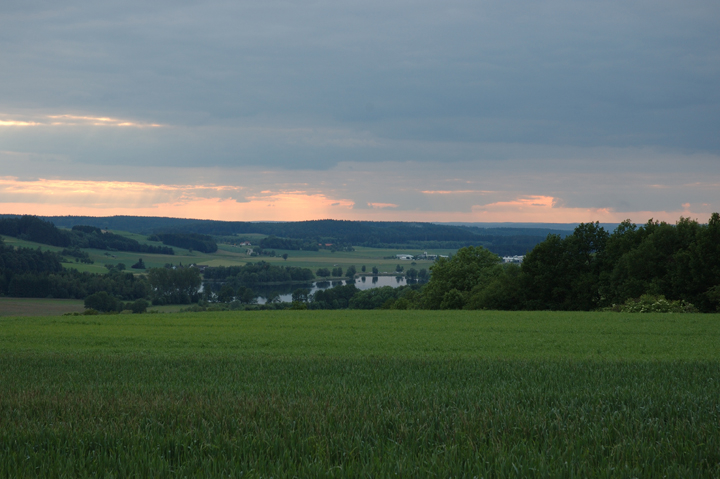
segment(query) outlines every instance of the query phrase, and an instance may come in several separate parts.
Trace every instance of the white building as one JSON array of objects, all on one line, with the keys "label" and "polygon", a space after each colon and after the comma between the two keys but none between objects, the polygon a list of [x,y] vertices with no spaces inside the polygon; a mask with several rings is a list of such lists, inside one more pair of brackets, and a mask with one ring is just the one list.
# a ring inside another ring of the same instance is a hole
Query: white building
[{"label": "white building", "polygon": [[524,258],[524,255],[516,255],[514,256],[506,256],[502,258],[504,263],[522,263]]}]

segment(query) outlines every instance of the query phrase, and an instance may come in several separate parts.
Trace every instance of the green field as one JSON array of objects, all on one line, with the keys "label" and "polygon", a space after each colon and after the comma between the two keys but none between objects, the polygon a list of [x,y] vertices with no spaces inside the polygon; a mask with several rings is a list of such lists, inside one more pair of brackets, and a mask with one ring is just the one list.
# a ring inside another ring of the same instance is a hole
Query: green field
[{"label": "green field", "polygon": [[262,311],[219,313],[20,318],[0,318],[0,477],[476,477],[719,477],[720,471],[720,315],[639,315],[611,313],[372,311]]}]

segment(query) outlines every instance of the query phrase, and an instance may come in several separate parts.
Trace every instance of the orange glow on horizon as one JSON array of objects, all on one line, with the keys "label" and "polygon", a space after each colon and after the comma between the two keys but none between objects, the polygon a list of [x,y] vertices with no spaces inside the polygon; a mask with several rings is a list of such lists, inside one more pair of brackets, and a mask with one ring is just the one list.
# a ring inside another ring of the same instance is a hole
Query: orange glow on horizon
[{"label": "orange glow on horizon", "polygon": [[395,203],[369,203],[363,208],[357,208],[353,201],[316,191],[248,191],[243,187],[223,185],[163,185],[135,182],[37,179],[30,181],[21,181],[13,177],[0,177],[0,211],[7,214],[32,214],[46,216],[109,216],[118,215],[175,217],[235,221],[296,221],[329,218],[351,220],[450,222],[524,222],[569,223],[597,221],[611,223],[629,219],[637,223],[644,223],[650,218],[673,223],[682,216],[705,221],[710,215],[709,206],[702,204],[693,205],[686,203],[676,211],[647,211],[619,212],[608,209],[567,207],[552,196],[528,195],[472,207],[471,211],[428,211],[403,209]]}]

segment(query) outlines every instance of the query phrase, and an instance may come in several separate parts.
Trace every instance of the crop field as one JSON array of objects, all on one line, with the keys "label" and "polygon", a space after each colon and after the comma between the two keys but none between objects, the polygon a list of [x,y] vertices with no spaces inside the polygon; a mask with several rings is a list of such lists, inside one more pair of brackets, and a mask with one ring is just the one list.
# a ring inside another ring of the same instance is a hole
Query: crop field
[{"label": "crop field", "polygon": [[0,318],[0,477],[516,477],[718,477],[720,469],[720,315],[639,315],[613,313],[376,311],[263,311],[220,313]]}]

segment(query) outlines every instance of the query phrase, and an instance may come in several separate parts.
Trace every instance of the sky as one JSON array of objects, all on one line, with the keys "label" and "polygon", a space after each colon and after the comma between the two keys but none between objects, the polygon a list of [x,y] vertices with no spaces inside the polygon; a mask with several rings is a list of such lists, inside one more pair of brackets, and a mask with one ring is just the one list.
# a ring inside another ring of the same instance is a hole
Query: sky
[{"label": "sky", "polygon": [[457,222],[645,222],[651,218],[675,223],[681,216],[705,221],[720,208],[720,3],[716,0],[587,0],[303,1],[50,1],[4,0],[0,4],[0,214],[165,216],[245,221],[285,221],[327,219]]}]

